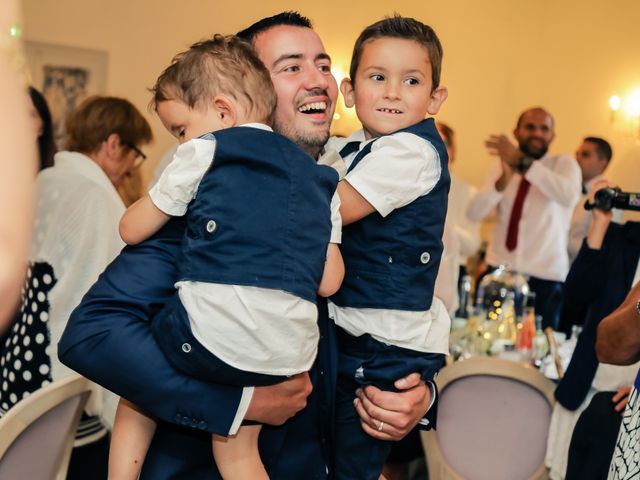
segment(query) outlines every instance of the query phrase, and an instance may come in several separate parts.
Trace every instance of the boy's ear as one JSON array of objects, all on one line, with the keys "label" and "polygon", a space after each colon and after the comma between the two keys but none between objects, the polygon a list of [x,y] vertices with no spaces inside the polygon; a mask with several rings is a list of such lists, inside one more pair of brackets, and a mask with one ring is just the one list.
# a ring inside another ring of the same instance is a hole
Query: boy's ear
[{"label": "boy's ear", "polygon": [[354,106],[355,102],[353,85],[351,79],[345,77],[341,82],[340,86],[340,90],[343,96],[346,107],[351,108]]},{"label": "boy's ear", "polygon": [[213,106],[216,111],[219,118],[225,128],[234,127],[237,123],[237,118],[238,112],[236,111],[235,104],[229,100],[226,96],[222,95],[218,95],[213,98],[212,103]]},{"label": "boy's ear", "polygon": [[442,104],[448,96],[448,88],[440,86],[431,93],[427,108],[427,112],[431,115],[436,115],[438,112]]}]

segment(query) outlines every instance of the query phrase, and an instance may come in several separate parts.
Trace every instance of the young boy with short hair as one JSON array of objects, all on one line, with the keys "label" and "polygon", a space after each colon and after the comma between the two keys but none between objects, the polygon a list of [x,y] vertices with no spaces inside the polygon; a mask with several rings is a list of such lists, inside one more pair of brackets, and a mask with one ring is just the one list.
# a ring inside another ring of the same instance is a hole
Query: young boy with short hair
[{"label": "young boy with short hair", "polygon": [[439,85],[442,50],[438,37],[431,28],[414,19],[395,16],[375,23],[361,33],[354,47],[349,79],[342,80],[341,89],[348,107],[354,106],[364,129],[345,140],[331,139],[328,148],[339,150],[349,169],[338,187],[343,225],[342,249],[346,270],[342,286],[329,305],[330,315],[339,327],[339,373],[337,395],[335,449],[337,479],[378,479],[390,447],[390,442],[373,438],[369,433],[384,439],[387,426],[383,418],[375,432],[360,420],[353,404],[353,392],[360,386],[372,384],[384,390],[394,390],[393,380],[417,371],[425,381],[433,381],[448,352],[449,318],[443,303],[432,295],[442,251],[442,238],[450,183],[446,150],[432,120],[424,117],[436,114],[447,96],[447,90]]},{"label": "young boy with short hair", "polygon": [[[131,245],[147,239],[173,216],[187,215],[187,227],[183,244],[176,298],[150,323],[156,340],[175,368],[192,376],[217,383],[247,386],[271,385],[310,368],[316,356],[318,337],[316,295],[328,296],[338,289],[344,270],[339,250],[340,232],[339,200],[335,194],[337,175],[328,167],[316,165],[315,161],[287,138],[273,132],[269,126],[277,98],[268,71],[256,56],[250,45],[233,36],[218,36],[196,44],[177,56],[156,82],[153,104],[163,124],[181,143],[173,159],[147,197],[130,206],[119,225],[123,239]],[[109,477],[136,479],[155,427],[155,422],[123,398],[118,409],[113,437]],[[229,438],[213,436],[213,453],[223,479],[267,479],[256,445],[260,425],[239,426],[243,416],[239,413],[230,430],[238,434]],[[246,389],[241,405],[249,406],[251,391]]]}]

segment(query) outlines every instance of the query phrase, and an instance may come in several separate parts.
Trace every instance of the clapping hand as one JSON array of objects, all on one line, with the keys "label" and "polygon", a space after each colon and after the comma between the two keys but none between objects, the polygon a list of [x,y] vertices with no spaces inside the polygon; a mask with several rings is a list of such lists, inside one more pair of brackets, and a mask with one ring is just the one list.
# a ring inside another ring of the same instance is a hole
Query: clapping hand
[{"label": "clapping hand", "polygon": [[498,191],[503,191],[514,172],[514,170],[518,163],[521,157],[521,153],[517,147],[511,143],[507,137],[503,134],[499,135],[492,135],[485,141],[485,145],[491,155],[497,156],[501,159],[502,174],[496,182],[495,186]]}]

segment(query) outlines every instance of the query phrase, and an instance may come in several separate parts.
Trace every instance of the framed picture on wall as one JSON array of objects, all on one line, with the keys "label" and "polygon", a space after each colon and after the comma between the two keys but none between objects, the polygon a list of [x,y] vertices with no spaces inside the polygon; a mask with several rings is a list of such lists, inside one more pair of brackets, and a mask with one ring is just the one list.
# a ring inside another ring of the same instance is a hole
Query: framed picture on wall
[{"label": "framed picture on wall", "polygon": [[47,101],[52,114],[55,140],[59,149],[63,148],[66,135],[65,123],[68,113],[83,100],[90,95],[106,93],[108,55],[107,51],[73,47],[30,41],[25,41],[25,56],[32,79],[32,85],[42,92]]}]

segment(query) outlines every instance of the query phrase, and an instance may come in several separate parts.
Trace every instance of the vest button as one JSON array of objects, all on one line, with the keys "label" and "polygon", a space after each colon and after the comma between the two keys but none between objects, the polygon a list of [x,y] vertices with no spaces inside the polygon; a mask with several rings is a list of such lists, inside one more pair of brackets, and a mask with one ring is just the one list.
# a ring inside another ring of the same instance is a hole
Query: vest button
[{"label": "vest button", "polygon": [[190,344],[185,342],[185,343],[182,344],[181,348],[183,352],[188,353],[190,352],[192,348]]},{"label": "vest button", "polygon": [[216,231],[217,225],[215,221],[213,220],[209,220],[206,225],[206,228],[207,232],[211,234],[212,233]]},{"label": "vest button", "polygon": [[420,257],[420,262],[423,264],[427,264],[430,260],[430,254],[427,252],[423,252]]}]

